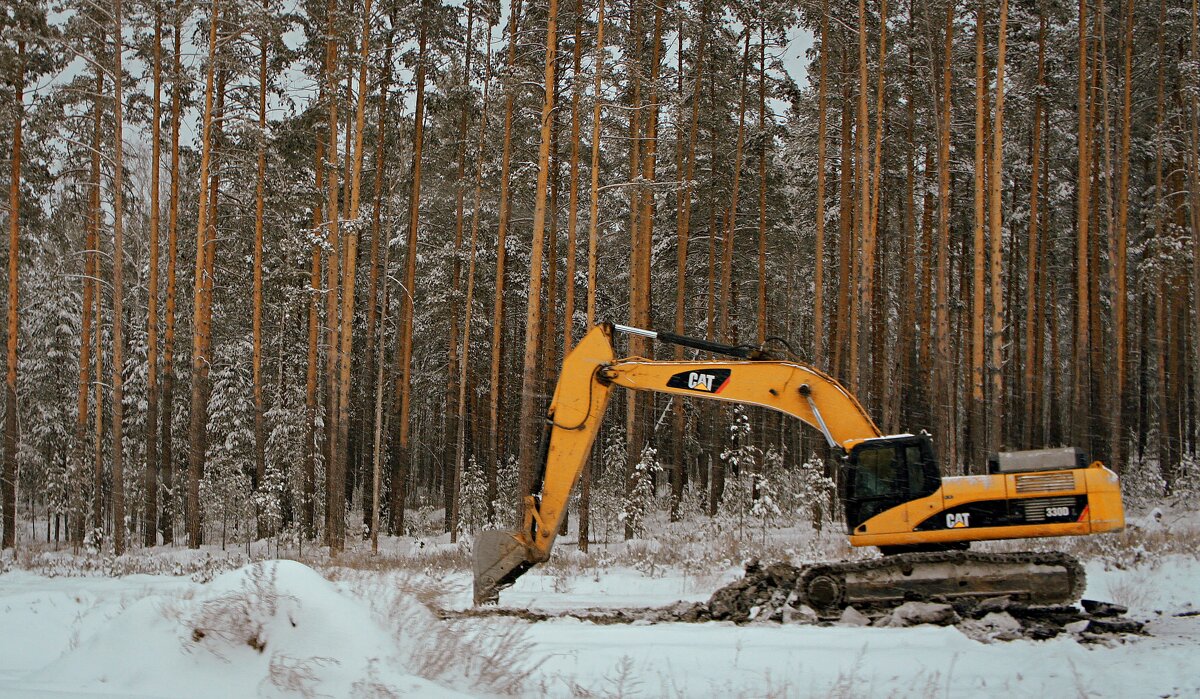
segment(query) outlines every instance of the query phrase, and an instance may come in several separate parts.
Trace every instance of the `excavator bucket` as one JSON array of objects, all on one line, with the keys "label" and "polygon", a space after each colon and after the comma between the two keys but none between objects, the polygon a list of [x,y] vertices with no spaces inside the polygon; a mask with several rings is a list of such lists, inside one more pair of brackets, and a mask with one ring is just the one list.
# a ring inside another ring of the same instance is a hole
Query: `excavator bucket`
[{"label": "excavator bucket", "polygon": [[510,585],[533,565],[528,556],[527,547],[517,531],[486,530],[478,533],[474,542],[473,555],[474,590],[474,605],[498,603],[499,591]]}]

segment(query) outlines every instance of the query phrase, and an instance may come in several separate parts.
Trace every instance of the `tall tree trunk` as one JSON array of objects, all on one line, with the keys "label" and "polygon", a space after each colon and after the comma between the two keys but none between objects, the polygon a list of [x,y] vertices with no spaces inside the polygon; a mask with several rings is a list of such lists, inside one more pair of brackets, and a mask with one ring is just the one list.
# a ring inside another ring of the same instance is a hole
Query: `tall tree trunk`
[{"label": "tall tree trunk", "polygon": [[96,180],[94,216],[95,220],[96,260],[94,265],[95,275],[93,281],[95,292],[94,320],[93,321],[95,341],[92,353],[96,364],[91,374],[95,377],[93,402],[95,406],[94,416],[93,449],[93,530],[98,536],[103,534],[106,529],[104,513],[108,494],[104,486],[104,393],[105,383],[104,379],[103,312],[103,261],[100,255],[100,241],[99,236],[102,212],[100,206],[101,199],[100,194],[101,180]]},{"label": "tall tree trunk", "polygon": [[344,515],[333,520],[334,526],[332,552],[340,552],[344,543],[346,483],[351,442],[349,437],[350,415],[350,389],[352,372],[353,324],[355,297],[355,281],[357,266],[357,245],[360,231],[359,218],[362,167],[364,156],[363,138],[367,87],[367,65],[370,40],[372,1],[365,0],[363,12],[363,24],[359,63],[353,146],[347,142],[347,149],[352,152],[352,168],[349,174],[348,218],[351,223],[343,242],[341,282],[339,346],[337,352],[339,370],[337,408],[337,450],[334,456],[336,480],[341,489],[336,493],[335,515]]},{"label": "tall tree trunk", "polygon": [[1005,405],[1002,366],[1004,311],[1004,298],[1001,285],[1002,256],[1001,179],[1003,171],[1004,105],[1005,94],[1004,89],[1008,0],[1001,0],[997,55],[995,113],[993,123],[991,168],[988,181],[989,189],[989,219],[991,290],[991,361],[989,367],[991,386],[990,406],[988,412],[990,419],[987,444],[989,453],[998,451],[1002,442],[1001,425]]},{"label": "tall tree trunk", "polygon": [[949,2],[946,11],[944,56],[941,65],[943,86],[940,100],[938,158],[938,239],[935,322],[936,368],[935,390],[937,411],[936,422],[938,426],[936,449],[952,472],[957,469],[957,455],[953,449],[955,415],[950,409],[954,388],[951,367],[949,315],[949,274],[950,218],[952,203],[950,196],[950,147],[953,106],[952,97],[953,69],[953,29],[955,3]]},{"label": "tall tree trunk", "polygon": [[[635,141],[633,149],[640,162],[632,177],[642,183],[632,190],[639,195],[633,200],[640,208],[633,220],[634,245],[636,249],[635,262],[632,271],[636,278],[637,302],[631,304],[631,320],[636,327],[649,327],[651,323],[651,261],[653,242],[654,212],[654,183],[656,176],[659,105],[659,84],[661,56],[663,13],[662,0],[653,0],[655,7],[650,64],[650,73],[646,91],[648,113],[644,125],[644,136]],[[634,467],[640,460],[654,421],[654,395],[630,392],[626,397],[631,417],[629,433],[629,474],[626,482],[627,494],[635,485]],[[644,338],[635,335],[630,342],[630,352],[637,356],[653,357],[653,346]],[[635,80],[635,93],[634,132],[638,134],[636,121],[643,105],[639,94],[640,80]],[[637,63],[641,66],[642,27],[639,20],[636,38],[638,49]],[[626,538],[633,537],[632,522],[626,521]]]},{"label": "tall tree trunk", "polygon": [[[455,227],[449,310],[449,323],[448,356],[443,429],[443,493],[444,529],[450,533],[452,541],[456,541],[457,531],[453,517],[457,495],[455,488],[458,458],[457,425],[464,417],[460,410],[456,410],[459,374],[458,364],[467,360],[465,354],[459,356],[459,298],[461,286],[467,151],[467,134],[472,101],[464,97],[457,138],[458,150],[455,189]],[[467,13],[467,46],[463,72],[462,85],[469,93],[472,58],[474,51],[474,32],[475,2],[469,2]]]},{"label": "tall tree trunk", "polygon": [[759,346],[764,345],[767,337],[766,264],[767,252],[766,234],[767,230],[767,169],[766,165],[768,140],[766,136],[766,101],[765,20],[760,17],[759,96],[759,136],[760,140],[759,157],[759,210],[758,241],[758,308],[757,337]]},{"label": "tall tree trunk", "polygon": [[93,134],[88,184],[89,194],[84,250],[85,256],[81,316],[80,355],[75,441],[72,450],[72,474],[79,484],[71,490],[73,495],[70,533],[73,544],[80,545],[83,539],[86,505],[76,493],[83,494],[85,443],[87,436],[91,374],[91,333],[97,286],[96,281],[98,258],[98,227],[99,223],[101,161],[103,73],[97,67],[93,106]]},{"label": "tall tree trunk", "polygon": [[975,43],[976,47],[975,64],[976,69],[975,92],[974,171],[974,223],[971,343],[971,389],[968,413],[968,458],[972,464],[982,464],[981,451],[984,447],[986,426],[985,415],[987,405],[984,400],[985,370],[984,362],[985,298],[984,274],[987,261],[985,249],[985,231],[987,224],[985,215],[987,160],[985,128],[986,112],[987,71],[985,53],[985,2],[979,2],[976,9]]},{"label": "tall tree trunk", "polygon": [[[501,459],[499,414],[501,385],[501,369],[504,356],[503,345],[506,269],[506,244],[510,213],[509,189],[512,148],[512,124],[516,97],[515,86],[506,86],[504,126],[499,203],[499,216],[496,237],[496,262],[492,327],[491,365],[489,389],[490,418],[489,423],[489,454],[487,471],[488,509],[489,519],[494,519],[494,510],[492,504],[498,499],[497,466]],[[510,0],[508,35],[508,49],[507,66],[510,71],[516,67],[519,19],[521,12],[521,0]]]},{"label": "tall tree trunk", "polygon": [[325,291],[326,355],[325,378],[325,416],[326,514],[325,542],[333,554],[339,552],[344,544],[345,474],[341,469],[345,462],[339,454],[344,445],[339,444],[338,373],[339,324],[341,252],[340,227],[339,138],[338,111],[339,91],[336,75],[339,47],[336,30],[337,0],[328,0],[326,7],[326,48],[324,70],[328,139],[324,164],[326,192],[326,232],[327,250],[325,266],[326,287]]},{"label": "tall tree trunk", "polygon": [[[885,391],[892,423],[888,431],[899,431],[903,425],[913,425],[913,401],[905,399],[913,392],[912,373],[916,349],[913,339],[918,324],[917,315],[918,304],[916,291],[918,275],[916,266],[920,248],[917,238],[915,215],[915,182],[916,170],[914,142],[915,133],[915,103],[912,98],[914,77],[913,50],[910,45],[904,81],[909,96],[905,113],[905,178],[903,212],[903,229],[900,241],[901,272],[898,309],[899,327],[895,354],[899,355],[894,363],[898,370]],[[910,0],[909,15],[909,29],[915,37],[915,21]],[[879,363],[885,362],[884,356],[879,356]],[[920,396],[920,389],[916,388],[916,395]]]},{"label": "tall tree trunk", "polygon": [[[644,36],[641,0],[629,0],[627,41],[629,45],[624,52],[628,65],[626,69],[630,86],[628,112],[629,166],[628,187],[629,241],[629,319],[634,326],[644,327],[642,320],[643,310],[649,306],[643,299],[646,293],[642,285],[642,258],[650,254],[641,241],[640,215],[642,198],[645,193],[640,181],[642,164],[642,113],[643,109],[642,86]],[[635,465],[639,462],[643,446],[646,441],[644,420],[646,403],[653,400],[631,391],[625,398],[625,418],[627,457],[626,490],[625,497],[629,497],[633,482]],[[641,336],[633,335],[628,338],[628,353],[633,356],[648,356],[648,344]],[[634,534],[631,521],[625,521],[625,539],[632,538]]]},{"label": "tall tree trunk", "polygon": [[817,166],[815,229],[813,319],[812,356],[814,366],[822,367],[824,363],[824,274],[825,226],[826,147],[828,48],[828,0],[823,0],[822,5],[819,48],[818,109]]},{"label": "tall tree trunk", "polygon": [[[419,50],[416,84],[416,101],[415,105],[412,176],[413,180],[410,200],[409,223],[404,280],[405,291],[401,299],[401,360],[398,368],[400,385],[400,410],[397,419],[395,448],[399,453],[401,477],[411,469],[411,453],[409,447],[411,399],[411,370],[413,349],[414,315],[413,293],[417,259],[417,239],[420,216],[420,193],[422,173],[422,150],[424,130],[424,100],[426,73],[427,28],[428,20],[423,8],[418,42]],[[392,485],[402,491],[404,486],[402,481]]]},{"label": "tall tree trunk", "polygon": [[853,199],[854,160],[852,132],[853,128],[852,82],[849,78],[849,50],[843,41],[842,54],[842,87],[839,190],[839,251],[838,292],[832,337],[832,350],[833,360],[831,367],[834,373],[844,376],[844,349],[848,344],[849,328],[849,301],[851,293],[851,260],[853,221],[855,205]]},{"label": "tall tree trunk", "polygon": [[113,488],[114,554],[119,556],[125,551],[125,520],[123,431],[124,399],[123,385],[124,351],[123,329],[124,325],[123,310],[124,287],[123,282],[124,246],[123,210],[123,67],[122,0],[114,0],[113,8],[114,26],[114,118],[116,129],[114,137],[113,176],[113,329],[112,404],[113,438],[112,482]]},{"label": "tall tree trunk", "polygon": [[389,94],[391,85],[394,32],[397,21],[396,6],[392,7],[391,30],[385,50],[383,74],[381,80],[378,108],[372,216],[366,337],[368,344],[365,374],[369,394],[375,395],[373,464],[372,508],[364,508],[364,523],[370,527],[373,548],[377,548],[380,508],[379,502],[381,481],[379,449],[384,419],[382,403],[384,366],[386,354],[385,327],[389,296],[386,283],[390,245],[383,239],[384,259],[382,267],[385,280],[383,301],[381,306],[379,295],[380,268],[379,253],[381,238],[388,235],[383,232],[382,215],[384,204],[384,184],[388,172],[387,165]]},{"label": "tall tree trunk", "polygon": [[1027,449],[1033,445],[1034,428],[1038,412],[1035,408],[1035,397],[1040,388],[1040,360],[1037,353],[1037,341],[1035,335],[1041,333],[1039,303],[1042,296],[1038,291],[1042,259],[1039,253],[1040,215],[1041,123],[1042,101],[1041,90],[1045,77],[1045,46],[1046,18],[1044,13],[1039,13],[1037,80],[1038,91],[1034,101],[1032,130],[1030,190],[1030,204],[1027,264],[1027,284],[1024,383],[1024,429],[1023,444]]},{"label": "tall tree trunk", "polygon": [[[870,378],[871,394],[878,403],[884,404],[884,393],[881,389],[884,371],[887,365],[882,346],[885,335],[881,329],[883,306],[886,301],[886,290],[881,288],[879,302],[875,298],[877,250],[881,247],[879,228],[881,201],[880,190],[882,174],[882,146],[885,139],[885,85],[887,54],[887,32],[888,10],[887,0],[880,0],[880,38],[877,73],[876,104],[876,115],[873,164],[864,173],[864,185],[869,185],[869,213],[866,220],[866,229],[869,233],[863,241],[864,320],[868,336],[875,342],[870,356],[864,357],[863,367],[870,367]],[[886,275],[878,274],[880,284],[886,283]],[[879,264],[886,263],[886,257]]]},{"label": "tall tree trunk", "polygon": [[320,328],[319,303],[321,288],[321,269],[322,249],[319,240],[324,217],[320,195],[324,186],[324,139],[318,135],[315,151],[315,190],[318,194],[313,205],[312,239],[310,277],[308,289],[308,348],[306,368],[306,427],[305,450],[302,479],[302,525],[306,538],[316,539],[316,465],[318,449],[317,421],[318,409],[318,394],[319,332]]},{"label": "tall tree trunk", "polygon": [[1087,0],[1079,0],[1078,107],[1078,160],[1077,175],[1076,298],[1072,402],[1072,439],[1077,445],[1086,449],[1088,438],[1087,429],[1091,413],[1089,383],[1088,343],[1090,338],[1089,319],[1089,231],[1090,179],[1090,102],[1088,64],[1088,33]]},{"label": "tall tree trunk", "polygon": [[152,65],[153,82],[151,138],[152,142],[150,194],[149,240],[149,274],[147,294],[148,309],[147,322],[147,385],[146,438],[145,449],[146,457],[143,486],[145,500],[142,523],[143,543],[147,548],[157,544],[159,463],[158,458],[158,351],[159,217],[159,180],[161,160],[160,128],[161,114],[161,55],[162,21],[161,6],[156,3],[154,8],[155,36]]},{"label": "tall tree trunk", "polygon": [[199,487],[205,465],[205,432],[207,428],[207,362],[204,339],[205,312],[204,295],[209,247],[209,212],[203,193],[209,182],[209,171],[212,154],[212,140],[217,32],[219,17],[219,0],[213,0],[210,22],[204,114],[202,122],[201,155],[199,178],[201,192],[197,222],[196,272],[194,285],[192,369],[191,384],[191,413],[189,431],[189,464],[187,506],[187,524],[188,544],[190,548],[199,548],[201,541],[201,527]]},{"label": "tall tree trunk", "polygon": [[565,284],[563,343],[563,358],[572,350],[573,342],[575,303],[575,278],[577,267],[577,243],[579,196],[579,158],[581,126],[579,108],[584,84],[580,79],[582,60],[583,31],[582,26],[582,3],[576,3],[573,10],[574,23],[571,84],[572,92],[570,117],[571,121],[571,142],[569,171],[568,226],[566,263],[564,276]]},{"label": "tall tree trunk", "polygon": [[[603,75],[605,12],[605,0],[597,0],[598,8],[594,80],[594,95],[591,142],[590,189],[590,217],[587,283],[587,325],[589,329],[595,324],[599,225],[599,171],[602,95],[601,88]],[[581,551],[587,552],[590,532],[591,459],[584,464],[579,509],[579,547]]]},{"label": "tall tree trunk", "polygon": [[163,341],[162,392],[161,411],[161,467],[163,495],[159,528],[165,545],[174,544],[175,490],[175,471],[173,447],[173,425],[175,376],[174,349],[176,326],[176,278],[180,174],[180,150],[181,92],[182,82],[181,55],[182,11],[176,10],[173,31],[171,131],[171,176],[168,218],[168,247],[165,316],[165,329]]},{"label": "tall tree trunk", "polygon": [[0,541],[0,549],[16,549],[16,488],[18,475],[16,458],[17,442],[17,397],[16,388],[18,371],[19,307],[19,266],[21,155],[24,112],[25,40],[17,40],[17,72],[14,84],[13,132],[10,162],[8,284],[5,426],[4,443],[4,460],[2,476],[3,537]]},{"label": "tall tree trunk", "polygon": [[[1160,473],[1165,481],[1169,476],[1169,457],[1170,425],[1167,418],[1168,386],[1169,377],[1166,372],[1167,353],[1166,340],[1167,270],[1160,269],[1156,275],[1157,292],[1154,296],[1155,326],[1154,348],[1156,353],[1157,381],[1157,404],[1158,457]],[[1157,70],[1155,118],[1154,122],[1155,149],[1154,238],[1154,244],[1162,247],[1166,228],[1166,194],[1164,180],[1165,71]],[[1164,28],[1167,15],[1167,0],[1161,0],[1157,32],[1157,58],[1160,63],[1166,60]]]},{"label": "tall tree trunk", "polygon": [[[690,231],[693,179],[695,174],[696,144],[703,79],[709,5],[707,0],[703,0],[700,19],[697,30],[694,85],[691,97],[691,113],[686,147],[684,181],[678,195],[677,238],[676,302],[674,332],[680,335],[686,335],[687,262]],[[671,485],[672,491],[670,517],[672,521],[678,520],[686,473],[686,454],[684,448],[685,414],[683,402],[677,399],[673,404],[673,439],[675,451]],[[684,360],[684,347],[676,345],[673,355],[676,361]],[[679,54],[681,62],[683,54],[681,48]],[[682,81],[682,66],[679,72]]]},{"label": "tall tree trunk", "polygon": [[539,347],[543,243],[545,224],[554,102],[555,64],[557,48],[557,0],[549,0],[547,25],[544,82],[545,95],[542,108],[537,182],[532,234],[530,272],[526,319],[520,419],[520,464],[516,507],[517,519],[516,526],[520,527],[525,515],[525,496],[533,493],[535,472],[540,455],[538,446],[544,427],[538,397],[540,381],[537,366]]},{"label": "tall tree trunk", "polygon": [[1114,314],[1115,376],[1116,384],[1113,407],[1111,413],[1112,457],[1113,467],[1120,472],[1125,464],[1124,418],[1127,395],[1128,306],[1127,273],[1130,144],[1131,140],[1133,31],[1135,0],[1126,0],[1123,46],[1124,66],[1123,81],[1122,122],[1118,161],[1120,170],[1117,186],[1117,219],[1115,229],[1113,272],[1115,278],[1114,291]]},{"label": "tall tree trunk", "polygon": [[[263,486],[265,475],[265,427],[262,376],[262,330],[263,284],[262,275],[265,202],[266,150],[266,111],[268,46],[269,38],[264,21],[263,31],[260,35],[257,156],[255,207],[255,229],[253,251],[252,350],[252,369],[254,412],[254,487],[256,491]],[[267,524],[260,506],[257,511],[257,538],[262,539],[268,536]],[[262,0],[264,20],[269,12],[269,0]]]},{"label": "tall tree trunk", "polygon": [[[604,44],[605,12],[605,0],[597,0],[598,10],[596,44],[594,64],[594,91],[592,125],[590,174],[591,178],[589,242],[587,284],[587,325],[590,329],[595,324],[597,267],[599,225],[598,221],[600,152],[602,94],[601,89],[604,66],[605,49]],[[586,509],[581,506],[581,518]],[[586,539],[581,535],[581,545]],[[589,487],[585,477],[585,488]],[[586,550],[586,544],[580,547]]]},{"label": "tall tree trunk", "polygon": [[740,178],[743,161],[745,135],[746,91],[749,60],[750,32],[748,27],[743,30],[744,46],[742,54],[738,112],[739,116],[730,205],[726,213],[723,260],[722,258],[721,321],[720,334],[723,342],[733,342],[734,336],[730,319],[734,302],[733,291],[733,253],[735,240],[740,188]]},{"label": "tall tree trunk", "polygon": [[[1192,308],[1192,346],[1193,354],[1191,358],[1193,389],[1200,380],[1200,240],[1200,80],[1193,69],[1193,80],[1191,85],[1190,116],[1191,123],[1190,144],[1190,171],[1188,177],[1191,199],[1189,208],[1191,216],[1192,262],[1191,286],[1193,295]],[[1200,60],[1200,31],[1198,27],[1200,4],[1197,0],[1192,0],[1191,13],[1190,46],[1190,55],[1194,68]]]},{"label": "tall tree trunk", "polygon": [[859,0],[858,17],[858,94],[855,139],[857,147],[857,160],[856,175],[859,203],[859,237],[861,257],[855,256],[859,269],[859,274],[855,276],[856,289],[852,297],[852,305],[849,322],[850,339],[849,348],[849,380],[853,390],[861,396],[864,392],[860,379],[859,338],[862,331],[859,314],[855,308],[860,309],[863,317],[868,317],[874,280],[869,270],[873,270],[874,256],[873,232],[871,226],[871,177],[868,96],[867,18],[865,0]]},{"label": "tall tree trunk", "polygon": [[[476,152],[473,201],[471,217],[466,296],[464,300],[465,314],[463,329],[462,359],[458,365],[459,375],[457,383],[457,411],[460,417],[457,423],[456,452],[457,459],[454,488],[455,492],[459,492],[463,472],[466,467],[466,429],[467,391],[475,285],[476,252],[478,243],[482,195],[484,155],[486,150],[492,69],[491,37],[492,25],[490,21],[487,30],[484,87]],[[451,530],[452,541],[456,541],[459,518],[460,498],[454,497],[453,510],[450,518],[455,528]]]}]

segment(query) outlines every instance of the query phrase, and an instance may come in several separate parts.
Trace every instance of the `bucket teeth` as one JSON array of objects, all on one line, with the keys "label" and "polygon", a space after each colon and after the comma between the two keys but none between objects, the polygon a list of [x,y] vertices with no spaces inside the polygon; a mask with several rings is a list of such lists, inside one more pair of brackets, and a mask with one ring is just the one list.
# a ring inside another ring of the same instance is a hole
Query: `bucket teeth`
[{"label": "bucket teeth", "polygon": [[526,546],[516,531],[487,530],[479,532],[475,540],[473,551],[474,599],[476,605],[497,603],[500,590],[511,585],[527,570],[532,566]]}]

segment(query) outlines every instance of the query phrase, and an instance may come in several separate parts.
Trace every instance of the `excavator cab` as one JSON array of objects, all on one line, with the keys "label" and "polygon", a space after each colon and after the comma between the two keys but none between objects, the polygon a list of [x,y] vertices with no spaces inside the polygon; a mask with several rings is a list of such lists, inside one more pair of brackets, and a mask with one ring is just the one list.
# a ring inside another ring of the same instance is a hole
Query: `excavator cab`
[{"label": "excavator cab", "polygon": [[941,474],[935,458],[931,439],[928,434],[901,434],[863,440],[854,446],[845,458],[840,486],[848,530],[852,531],[861,524],[876,515],[914,500],[928,496],[937,491],[941,484]]}]

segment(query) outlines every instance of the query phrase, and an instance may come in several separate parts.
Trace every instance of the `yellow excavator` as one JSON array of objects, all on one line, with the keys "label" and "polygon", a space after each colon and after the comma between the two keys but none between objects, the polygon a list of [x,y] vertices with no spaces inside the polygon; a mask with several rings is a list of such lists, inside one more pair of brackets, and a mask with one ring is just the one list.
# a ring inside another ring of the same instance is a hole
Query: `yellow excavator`
[{"label": "yellow excavator", "polygon": [[[1054,552],[995,553],[966,551],[971,541],[1086,535],[1123,529],[1124,515],[1117,475],[1099,462],[1088,463],[1080,449],[1064,448],[997,453],[988,458],[988,475],[949,477],[941,475],[928,433],[883,435],[854,396],[829,375],[803,362],[770,359],[762,348],[736,346],[618,325],[596,325],[566,357],[547,417],[545,455],[530,491],[523,499],[523,523],[518,531],[479,531],[474,544],[474,603],[497,603],[500,592],[534,565],[548,560],[570,497],[591,450],[614,386],[766,407],[792,416],[821,431],[831,448],[842,454],[839,492],[851,545],[879,547],[883,558],[814,564],[804,568],[795,592],[802,602],[825,614],[853,604],[889,603],[906,599],[1009,596],[1041,605],[1078,601],[1084,586],[1083,567],[1071,556]],[[615,357],[612,341],[614,329],[733,358],[715,361],[672,361]]]}]

